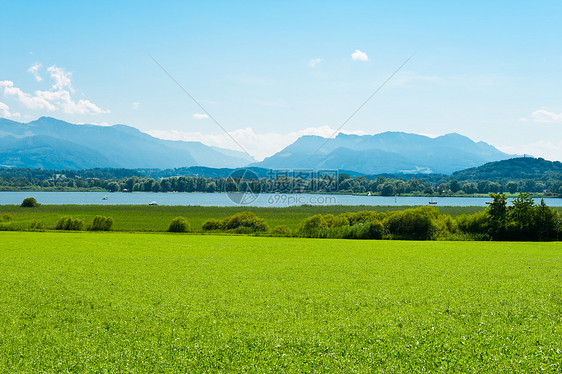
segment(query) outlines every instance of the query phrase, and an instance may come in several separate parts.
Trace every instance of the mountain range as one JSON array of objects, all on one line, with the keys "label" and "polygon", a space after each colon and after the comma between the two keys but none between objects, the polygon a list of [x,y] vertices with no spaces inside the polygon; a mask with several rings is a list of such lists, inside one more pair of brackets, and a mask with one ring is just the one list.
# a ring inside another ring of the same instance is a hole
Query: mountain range
[{"label": "mountain range", "polygon": [[398,173],[441,173],[448,174],[460,170],[481,165],[488,162],[508,159],[513,157],[484,142],[475,142],[464,136],[454,133],[448,134],[434,138],[421,135],[399,132],[385,132],[380,134],[370,135],[351,135],[339,133],[335,138],[325,138],[318,136],[303,136],[295,142],[276,154],[252,165],[264,168],[300,168],[353,170],[367,174]]},{"label": "mountain range", "polygon": [[0,167],[17,167],[55,169],[120,168],[177,168],[187,166],[228,167],[233,168],[242,167],[255,160],[242,152],[208,146],[198,142],[174,141],[158,139],[129,126],[121,125],[108,126],[90,125],[78,125],[47,117],[42,117],[26,124],[0,118]]},{"label": "mountain range", "polygon": [[347,170],[365,174],[400,173],[441,173],[446,174],[494,161],[504,160],[513,157],[484,142],[475,142],[464,136],[454,133],[432,138],[426,136],[399,132],[388,132],[372,135],[356,135],[340,134],[333,138],[325,138],[318,136],[303,136],[279,152],[259,162],[242,152],[208,146],[199,142],[173,141],[155,138],[133,127],[122,125],[108,126],[73,124],[49,117],[42,117],[29,123],[22,123],[0,118],[0,167],[17,168],[68,169],[115,168],[137,169],[141,168],[170,169],[197,166],[217,168],[236,168],[246,166],[268,169],[314,169]]}]

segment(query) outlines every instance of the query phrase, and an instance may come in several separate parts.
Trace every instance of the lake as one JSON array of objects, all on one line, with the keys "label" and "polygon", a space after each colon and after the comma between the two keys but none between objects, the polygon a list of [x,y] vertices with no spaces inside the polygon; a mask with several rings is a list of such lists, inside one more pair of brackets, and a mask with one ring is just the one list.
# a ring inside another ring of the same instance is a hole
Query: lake
[{"label": "lake", "polygon": [[[260,207],[282,207],[307,204],[312,205],[393,206],[411,206],[428,205],[430,198],[426,197],[399,197],[335,195],[305,194],[261,194],[256,196],[236,193],[152,193],[148,192],[130,193],[74,192],[31,192],[0,192],[0,205],[19,205],[25,197],[35,197],[39,203],[50,205],[74,204],[83,205],[91,204],[98,205],[145,205],[154,201],[159,205],[235,206],[242,205]],[[491,201],[490,197],[434,197],[437,206],[486,206],[486,201]],[[562,199],[556,198],[545,198],[546,204],[551,207],[562,207]],[[535,199],[535,202],[540,203],[540,199]],[[107,195],[107,200],[102,199]]]}]

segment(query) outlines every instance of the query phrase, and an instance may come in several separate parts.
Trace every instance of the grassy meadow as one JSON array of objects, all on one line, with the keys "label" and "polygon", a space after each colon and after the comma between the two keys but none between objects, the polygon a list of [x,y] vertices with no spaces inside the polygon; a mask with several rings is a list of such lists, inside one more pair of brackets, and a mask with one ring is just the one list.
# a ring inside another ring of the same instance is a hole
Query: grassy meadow
[{"label": "grassy meadow", "polygon": [[0,232],[0,372],[447,372],[562,372],[562,248],[556,243],[369,241],[113,232],[106,233]]},{"label": "grassy meadow", "polygon": [[[111,216],[114,220],[113,230],[120,231],[167,231],[170,222],[174,217],[185,216],[193,230],[199,231],[203,222],[209,219],[223,219],[238,212],[247,211],[253,212],[266,221],[272,228],[278,225],[286,225],[295,231],[303,220],[315,214],[336,214],[366,210],[383,211],[408,209],[412,207],[408,206],[301,206],[282,208],[228,207],[174,206],[116,205],[109,206],[95,205],[42,205],[36,208],[24,208],[14,205],[2,205],[0,209],[0,217],[5,214],[10,216],[10,224],[19,229],[27,229],[33,221],[41,221],[46,228],[53,228],[60,217],[67,216],[82,219],[86,222],[91,222],[96,215]],[[439,207],[440,212],[454,216],[465,213],[470,214],[484,209],[481,207]]]}]

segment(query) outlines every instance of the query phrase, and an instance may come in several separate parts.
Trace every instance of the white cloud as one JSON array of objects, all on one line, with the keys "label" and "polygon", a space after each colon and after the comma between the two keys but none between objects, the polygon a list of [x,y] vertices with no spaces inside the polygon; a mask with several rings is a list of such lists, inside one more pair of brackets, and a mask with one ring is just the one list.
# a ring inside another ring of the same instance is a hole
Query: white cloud
[{"label": "white cloud", "polygon": [[138,102],[133,102],[132,105],[132,109],[135,110],[139,109],[140,105],[140,103]]},{"label": "white cloud", "polygon": [[9,110],[9,106],[1,102],[0,103],[0,117],[10,117],[11,115],[10,111]]},{"label": "white cloud", "polygon": [[[238,129],[230,132],[230,134],[239,144],[250,152],[256,159],[261,160],[278,152],[295,141],[300,137],[304,135],[315,135],[325,137],[329,137],[333,135],[336,130],[326,126],[315,128],[309,128],[295,132],[285,133],[266,133],[258,134],[251,128]],[[198,141],[208,145],[213,146],[242,151],[232,140],[227,134],[205,134],[198,132],[183,132],[175,130],[153,130],[146,133],[159,138],[171,140]],[[359,132],[344,132],[350,134],[364,135],[367,133]]]},{"label": "white cloud", "polygon": [[355,52],[353,52],[351,56],[353,60],[360,61],[368,61],[368,57],[366,53],[359,50],[355,50]]},{"label": "white cloud", "polygon": [[39,70],[41,69],[42,65],[41,63],[36,63],[32,65],[27,71],[31,73],[34,77],[37,82],[41,82],[43,79],[39,74]]},{"label": "white cloud", "polygon": [[534,122],[547,123],[555,123],[562,122],[562,113],[558,113],[550,112],[544,109],[541,109],[537,110],[532,113],[532,117]]},{"label": "white cloud", "polygon": [[207,119],[210,117],[206,114],[202,113],[194,113],[192,116],[193,119],[200,120]]},{"label": "white cloud", "polygon": [[78,122],[75,124],[82,125],[92,125],[108,127],[114,126],[106,122],[87,122],[89,123],[83,122]]},{"label": "white cloud", "polygon": [[71,83],[72,73],[63,71],[65,70],[54,65],[46,69],[49,73],[51,78],[54,82],[54,84],[52,87],[53,90],[63,90],[66,88],[73,94],[74,90]]},{"label": "white cloud", "polygon": [[51,80],[54,82],[50,90],[44,91],[38,90],[31,94],[23,92],[20,88],[14,87],[13,81],[0,81],[0,88],[4,88],[4,95],[13,97],[19,101],[22,105],[29,109],[38,110],[45,110],[53,112],[57,111],[61,111],[68,114],[98,114],[109,113],[109,110],[103,110],[95,104],[88,100],[82,99],[76,101],[71,97],[74,92],[71,81],[72,73],[66,71],[53,65],[47,69]]},{"label": "white cloud", "polygon": [[311,59],[308,63],[308,66],[314,68],[315,66],[323,61],[321,58],[313,58],[315,59]]},{"label": "white cloud", "polygon": [[42,110],[55,111],[56,107],[44,98],[37,94],[43,91],[37,91],[35,96],[24,92],[20,89],[14,86],[13,81],[0,81],[0,88],[4,87],[4,95],[8,96],[12,96],[16,98],[19,102],[29,109]]},{"label": "white cloud", "polygon": [[0,117],[8,118],[12,117],[13,118],[21,117],[21,114],[16,112],[17,113],[11,113],[8,105],[2,102],[0,102]]}]

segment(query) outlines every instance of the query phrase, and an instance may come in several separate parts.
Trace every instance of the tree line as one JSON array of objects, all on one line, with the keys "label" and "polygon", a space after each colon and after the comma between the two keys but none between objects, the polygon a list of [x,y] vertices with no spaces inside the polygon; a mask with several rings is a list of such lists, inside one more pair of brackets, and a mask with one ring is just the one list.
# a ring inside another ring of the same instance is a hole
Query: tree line
[{"label": "tree line", "polygon": [[406,180],[402,178],[387,178],[380,176],[374,179],[368,179],[364,176],[354,177],[344,174],[328,177],[306,179],[282,176],[271,178],[244,179],[240,178],[212,178],[182,176],[162,178],[158,179],[133,175],[110,179],[95,177],[68,176],[64,174],[51,174],[45,173],[31,177],[25,174],[0,177],[0,190],[90,191],[129,192],[230,192],[251,190],[255,192],[269,193],[332,193],[361,194],[370,193],[376,195],[389,196],[409,194],[438,196],[500,193],[543,193],[547,196],[562,196],[562,181],[554,179],[545,181],[524,180],[502,183],[485,180],[462,182],[457,180],[432,182],[414,178]]}]

